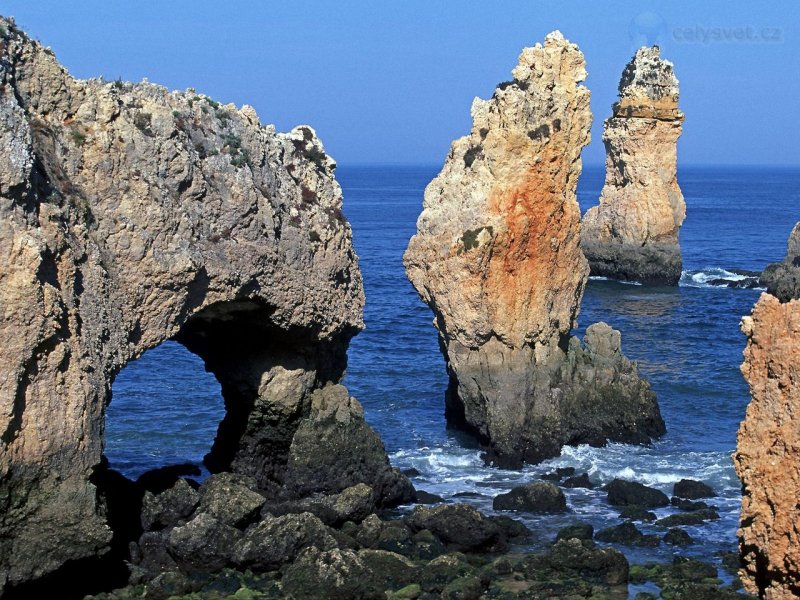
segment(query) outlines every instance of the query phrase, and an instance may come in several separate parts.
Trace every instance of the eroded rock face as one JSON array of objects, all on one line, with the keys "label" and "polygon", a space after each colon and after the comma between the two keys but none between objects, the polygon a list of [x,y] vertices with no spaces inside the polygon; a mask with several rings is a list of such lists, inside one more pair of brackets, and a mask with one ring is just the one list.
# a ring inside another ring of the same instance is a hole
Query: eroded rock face
[{"label": "eroded rock face", "polygon": [[743,484],[743,497],[739,536],[743,568],[740,574],[747,590],[769,600],[796,598],[800,592],[800,509],[797,504],[800,493],[800,428],[797,421],[800,408],[800,301],[793,299],[783,303],[765,292],[754,307],[752,315],[742,320],[742,329],[747,338],[742,372],[749,385],[752,398],[739,431],[734,459],[736,470]]},{"label": "eroded rock face", "polygon": [[[52,572],[66,562],[104,553],[112,536],[91,477],[102,456],[104,415],[114,377],[126,363],[165,340],[175,338],[200,355],[221,383],[227,413],[207,462],[213,471],[230,470],[254,478],[261,490],[281,490],[297,430],[310,419],[317,432],[341,440],[337,427],[358,438],[370,469],[349,469],[345,481],[330,469],[318,486],[331,493],[363,481],[380,480],[379,491],[407,485],[407,480],[391,470],[379,439],[363,420],[359,404],[340,388],[349,340],[362,326],[363,291],[349,225],[341,214],[342,192],[334,177],[334,164],[309,126],[283,134],[261,124],[253,108],[222,105],[192,92],[170,92],[156,85],[74,80],[48,50],[24,36],[10,21],[2,20],[0,47],[0,301],[0,421],[0,589]],[[293,480],[302,479],[303,467],[294,467]],[[309,441],[300,444],[308,463]]]},{"label": "eroded rock face", "polygon": [[585,344],[570,338],[589,270],[580,248],[580,214],[574,191],[581,168],[580,151],[588,142],[591,119],[588,90],[579,83],[586,77],[584,58],[579,49],[556,32],[548,35],[544,44],[523,50],[512,81],[499,85],[490,101],[474,100],[472,133],[454,142],[441,173],[428,185],[417,229],[404,256],[408,278],[432,310],[450,377],[446,406],[448,418],[477,434],[489,447],[490,458],[506,465],[539,460],[558,454],[563,443],[603,443],[608,439],[643,442],[665,430],[652,393],[635,368],[619,351],[619,333],[602,324],[588,329]]},{"label": "eroded rock face", "polygon": [[613,106],[613,114],[605,123],[603,139],[606,147],[606,178],[598,206],[589,209],[583,219],[582,248],[589,262],[592,275],[649,283],[675,285],[680,280],[682,264],[678,235],[685,216],[685,203],[676,178],[677,142],[681,132],[684,115],[678,108],[678,82],[671,63],[661,58],[659,47],[641,47],[624,71],[619,86],[619,101]]},{"label": "eroded rock face", "polygon": [[759,283],[766,286],[769,293],[775,296],[782,301],[786,301],[792,298],[800,298],[800,221],[794,227],[790,235],[788,243],[787,254],[782,262],[768,265],[761,274]]}]

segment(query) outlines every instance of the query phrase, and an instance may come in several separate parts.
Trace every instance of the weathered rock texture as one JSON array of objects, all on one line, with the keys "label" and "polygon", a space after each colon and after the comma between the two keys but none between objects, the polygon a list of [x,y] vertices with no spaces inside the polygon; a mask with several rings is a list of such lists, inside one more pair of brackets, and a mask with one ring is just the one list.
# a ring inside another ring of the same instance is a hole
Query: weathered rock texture
[{"label": "weathered rock texture", "polygon": [[589,271],[579,245],[580,215],[574,191],[581,168],[580,151],[588,142],[591,119],[588,90],[579,84],[586,76],[584,58],[579,49],[554,31],[542,45],[524,49],[511,81],[500,85],[491,100],[474,100],[472,133],[454,142],[441,173],[426,187],[423,211],[404,257],[408,277],[433,312],[450,378],[446,407],[447,417],[478,434],[489,447],[489,457],[507,465],[540,460],[558,454],[562,444],[603,443],[607,440],[643,442],[665,431],[654,396],[633,365],[620,352],[620,334],[603,323],[588,328],[583,347],[571,334]]},{"label": "weathered rock texture", "polygon": [[588,210],[583,220],[582,247],[589,262],[592,275],[647,283],[675,285],[680,280],[682,264],[678,235],[685,216],[685,203],[676,178],[677,140],[680,136],[684,115],[678,108],[678,83],[671,63],[660,58],[659,47],[641,47],[624,71],[619,86],[619,101],[613,106],[613,114],[605,123],[603,139],[606,147],[606,178],[599,205]]},{"label": "weathered rock texture", "polygon": [[800,596],[800,440],[800,317],[800,301],[795,299],[782,303],[772,295],[764,293],[755,306],[752,315],[742,320],[742,330],[748,338],[742,371],[749,385],[752,398],[738,434],[737,449],[734,459],[736,470],[743,484],[743,497],[739,536],[743,566],[741,576],[747,590],[769,600],[784,600]]},{"label": "weathered rock texture", "polygon": [[[4,19],[0,29],[0,328],[0,589],[49,573],[69,561],[104,553],[112,536],[97,489],[89,480],[102,458],[104,413],[114,377],[126,363],[171,337],[200,355],[220,381],[227,410],[207,462],[213,471],[230,470],[255,478],[260,489],[291,493],[336,492],[361,481],[377,486],[379,503],[390,504],[410,494],[407,480],[390,469],[380,440],[364,422],[361,408],[341,386],[349,339],[362,327],[363,290],[349,225],[341,214],[341,190],[333,175],[335,166],[310,127],[299,127],[284,135],[260,123],[252,107],[235,108],[189,92],[170,92],[156,85],[74,80],[49,52]],[[323,440],[327,470],[310,472],[318,440]]]},{"label": "weathered rock texture", "polygon": [[788,243],[787,254],[782,262],[770,264],[765,268],[760,277],[760,284],[766,286],[769,293],[784,301],[793,298],[800,298],[800,221],[794,227],[790,235]]}]

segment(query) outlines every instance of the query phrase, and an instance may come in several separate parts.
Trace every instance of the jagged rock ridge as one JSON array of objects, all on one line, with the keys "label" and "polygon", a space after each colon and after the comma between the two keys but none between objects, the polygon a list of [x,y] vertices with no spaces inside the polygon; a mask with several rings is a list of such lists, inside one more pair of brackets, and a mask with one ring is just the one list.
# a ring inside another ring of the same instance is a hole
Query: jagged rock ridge
[{"label": "jagged rock ridge", "polygon": [[643,442],[665,431],[651,387],[639,377],[636,367],[621,355],[619,333],[602,323],[588,328],[583,345],[571,336],[588,274],[588,266],[580,248],[580,213],[574,192],[581,169],[580,152],[590,139],[589,91],[579,83],[586,77],[584,57],[577,47],[556,31],[547,36],[544,44],[522,50],[512,81],[499,85],[490,101],[476,99],[472,106],[472,133],[454,141],[442,171],[426,188],[423,209],[404,257],[408,278],[433,312],[450,378],[446,401],[447,418],[477,434],[489,448],[489,458],[503,464],[516,465],[557,455],[562,445],[584,443],[601,444],[608,440]]},{"label": "jagged rock ridge", "polygon": [[102,466],[104,412],[114,377],[124,365],[165,340],[176,339],[201,356],[220,381],[227,411],[207,462],[212,471],[229,470],[254,478],[259,489],[288,497],[317,492],[335,492],[363,481],[374,487],[378,504],[394,504],[414,493],[406,479],[391,469],[379,438],[364,422],[361,408],[341,385],[349,339],[362,328],[363,290],[349,225],[341,213],[342,192],[334,177],[335,164],[309,126],[283,134],[261,124],[253,108],[223,105],[195,92],[170,92],[156,85],[73,79],[49,51],[26,37],[9,19],[0,21],[0,224],[0,306],[0,403],[3,412],[0,451],[0,590],[107,552],[112,533],[106,521]]},{"label": "jagged rock ridge", "polygon": [[613,114],[605,123],[603,138],[606,149],[606,178],[598,206],[589,209],[583,219],[582,246],[593,275],[646,283],[675,285],[680,279],[682,264],[678,235],[685,216],[686,207],[677,179],[677,140],[681,133],[684,115],[678,108],[678,82],[671,63],[661,58],[659,47],[640,48],[624,70],[619,86],[619,99],[613,108]]}]

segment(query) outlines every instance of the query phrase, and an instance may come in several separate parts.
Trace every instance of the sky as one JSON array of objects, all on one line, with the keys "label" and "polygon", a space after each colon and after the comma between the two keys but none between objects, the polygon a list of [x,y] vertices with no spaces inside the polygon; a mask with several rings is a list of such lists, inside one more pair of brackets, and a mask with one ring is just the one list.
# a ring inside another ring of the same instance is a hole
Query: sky
[{"label": "sky", "polygon": [[680,106],[687,116],[678,148],[679,164],[800,165],[800,1],[746,2],[726,0],[617,1],[525,0],[284,1],[256,0],[0,0],[0,14],[13,17],[30,35],[49,47],[76,78],[146,79],[173,89],[193,88],[221,102],[253,105],[264,123],[273,123],[282,131],[302,123],[313,126],[338,164],[442,164],[452,140],[469,132],[471,99],[490,96],[497,84],[508,79],[522,48],[543,40],[548,31],[559,29],[585,52],[594,121],[591,144],[583,151],[585,165],[603,163],[602,122],[608,117],[622,70],[639,45],[660,44],[663,57],[673,61],[681,90]]}]

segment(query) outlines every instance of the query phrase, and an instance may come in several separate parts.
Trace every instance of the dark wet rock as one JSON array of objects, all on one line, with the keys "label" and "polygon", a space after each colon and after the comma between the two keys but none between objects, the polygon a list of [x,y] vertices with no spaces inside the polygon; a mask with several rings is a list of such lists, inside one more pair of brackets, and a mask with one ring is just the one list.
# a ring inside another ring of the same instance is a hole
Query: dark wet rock
[{"label": "dark wet rock", "polygon": [[414,583],[395,591],[386,591],[386,600],[417,600],[422,594],[422,590],[419,584]]},{"label": "dark wet rock", "polygon": [[479,577],[473,576],[464,576],[456,579],[447,584],[441,593],[440,597],[444,600],[479,600],[485,588],[484,582]]},{"label": "dark wet rock", "polygon": [[168,550],[182,570],[189,572],[194,571],[212,571],[221,569],[230,563],[234,545],[242,536],[241,531],[216,519],[208,513],[200,513],[185,525],[173,529],[170,533],[168,539]]},{"label": "dark wet rock", "polygon": [[149,491],[145,492],[142,499],[141,520],[142,528],[146,531],[153,531],[173,527],[186,520],[194,511],[200,501],[199,493],[184,479],[178,479],[173,486],[156,495]]},{"label": "dark wet rock", "polygon": [[178,571],[167,571],[158,575],[145,586],[143,597],[147,600],[165,600],[171,597],[181,596],[193,590],[191,583],[186,575]]},{"label": "dark wet rock", "polygon": [[677,556],[673,559],[672,563],[648,563],[644,565],[633,565],[630,570],[630,582],[634,584],[641,584],[648,581],[660,586],[662,598],[669,598],[675,600],[743,600],[744,597],[733,592],[719,587],[721,582],[717,577],[717,570],[714,566],[695,559]]},{"label": "dark wet rock", "polygon": [[452,495],[453,498],[485,498],[487,495],[476,492],[466,491],[464,492],[458,492]]},{"label": "dark wet rock", "polygon": [[383,444],[376,432],[369,427],[363,419],[363,408],[355,399],[350,397],[345,387],[338,385],[317,390],[312,394],[310,418],[303,421],[295,433],[289,451],[283,484],[286,492],[300,498],[316,493],[334,494],[361,483],[368,483],[375,492],[376,504],[381,507],[391,507],[414,501],[414,489],[408,478],[397,469],[390,467]]},{"label": "dark wet rock", "polygon": [[604,529],[595,534],[596,540],[608,543],[615,543],[632,546],[657,546],[661,543],[658,535],[644,535],[631,521],[627,521],[621,524]]},{"label": "dark wet rock", "polygon": [[496,496],[493,502],[493,509],[498,510],[510,510],[537,513],[559,513],[567,511],[566,499],[562,491],[555,484],[548,482],[536,482],[513,488],[510,492]]},{"label": "dark wet rock", "polygon": [[711,509],[715,507],[701,501],[693,501],[673,496],[670,501],[671,505],[681,510],[688,511],[694,511],[704,509]]},{"label": "dark wet rock", "polygon": [[422,530],[415,533],[412,537],[413,546],[411,556],[421,560],[431,560],[446,553],[447,550],[440,540],[433,533],[428,530]]},{"label": "dark wet rock", "polygon": [[376,509],[375,494],[371,487],[363,483],[347,488],[338,494],[316,494],[299,500],[274,503],[268,502],[261,509],[262,515],[269,514],[275,516],[290,514],[310,513],[316,516],[327,525],[338,527],[348,521],[358,523],[362,521]]},{"label": "dark wet rock", "polygon": [[444,498],[438,495],[421,490],[416,490],[416,500],[415,500],[417,504],[435,504],[444,502]]},{"label": "dark wet rock", "polygon": [[578,522],[560,529],[556,537],[556,541],[567,539],[592,540],[594,533],[594,529],[591,524],[580,522]]},{"label": "dark wet rock", "polygon": [[415,581],[418,569],[416,565],[407,558],[396,553],[379,549],[364,549],[357,552],[358,557],[369,571],[379,582],[378,588],[389,589],[401,589]]},{"label": "dark wet rock", "polygon": [[670,528],[663,538],[663,540],[666,544],[681,546],[690,545],[694,543],[694,541],[690,535],[684,530],[679,528]]},{"label": "dark wet rock", "polygon": [[697,500],[703,498],[715,497],[717,495],[712,488],[703,482],[693,480],[683,479],[674,484],[673,493],[674,496],[691,500]]},{"label": "dark wet rock", "polygon": [[412,468],[403,469],[402,468],[401,473],[407,477],[411,478],[412,477],[416,477],[421,475],[421,473],[418,469],[411,467]]},{"label": "dark wet rock", "polygon": [[472,551],[491,548],[499,543],[501,536],[499,527],[471,506],[464,504],[442,504],[431,507],[417,506],[406,519],[407,524],[416,532],[427,528],[446,545],[454,549],[468,550]]},{"label": "dark wet rock", "polygon": [[643,507],[635,505],[631,505],[623,508],[620,512],[619,517],[623,519],[637,521],[645,521],[650,522],[655,521],[657,517],[655,513],[649,511]]},{"label": "dark wet rock", "polygon": [[666,527],[685,526],[700,525],[709,520],[716,520],[720,518],[718,512],[714,509],[702,509],[691,511],[674,514],[660,519],[656,521],[656,525]]},{"label": "dark wet rock", "polygon": [[726,287],[736,289],[756,289],[764,286],[758,276],[754,276],[752,277],[746,277],[742,279],[737,279],[715,278],[707,280],[706,284],[717,287]]},{"label": "dark wet rock", "polygon": [[650,508],[668,506],[670,502],[668,497],[662,492],[639,483],[617,479],[615,479],[604,487],[608,494],[608,502],[613,505],[618,506],[622,506],[635,505]]},{"label": "dark wet rock", "polygon": [[219,521],[228,525],[241,528],[258,519],[260,510],[265,501],[264,497],[252,489],[256,487],[255,481],[251,478],[231,473],[219,473],[209,477],[199,489],[200,501],[199,512],[209,514]]},{"label": "dark wet rock", "polygon": [[520,541],[529,537],[531,532],[525,524],[520,521],[504,515],[487,517],[488,519],[500,529],[502,537],[510,541]]},{"label": "dark wet rock", "polygon": [[448,584],[457,579],[466,576],[472,572],[472,567],[467,561],[464,555],[457,553],[449,553],[436,558],[423,567],[420,576],[420,583],[423,591],[432,593],[441,592]]},{"label": "dark wet rock", "polygon": [[326,600],[331,598],[352,599],[382,598],[384,589],[377,584],[369,569],[355,551],[338,549],[322,550],[316,547],[309,547],[302,551],[295,561],[283,572],[282,585],[284,593],[292,598],[314,600]]},{"label": "dark wet rock", "polygon": [[320,519],[308,513],[298,515],[292,514],[265,520],[250,528],[232,549],[233,561],[240,567],[249,568],[256,571],[266,571],[273,570],[295,559],[302,550],[313,546],[321,550],[328,550],[336,547],[336,541],[330,531]]},{"label": "dark wet rock", "polygon": [[575,475],[576,469],[573,467],[557,467],[555,473],[560,477],[570,477]]},{"label": "dark wet rock", "polygon": [[542,475],[541,474],[541,479],[548,481],[559,482],[562,478],[562,476],[555,472],[549,472],[551,473],[546,473]]},{"label": "dark wet rock", "polygon": [[589,479],[588,473],[584,473],[578,476],[569,477],[562,482],[562,486],[566,488],[578,488],[593,489],[595,486],[593,482]]},{"label": "dark wet rock", "polygon": [[138,568],[137,574],[139,578],[135,583],[152,580],[161,572],[177,570],[178,566],[168,550],[169,533],[164,531],[148,532],[143,533],[131,555],[132,561]]},{"label": "dark wet rock", "polygon": [[770,264],[765,268],[760,277],[761,284],[767,287],[768,292],[783,302],[787,302],[791,299],[800,299],[800,222],[798,222],[791,231],[789,238],[786,255],[782,262]]},{"label": "dark wet rock", "polygon": [[628,577],[628,563],[623,554],[616,550],[608,548],[602,549],[573,538],[557,541],[545,555],[540,555],[540,560],[534,555],[529,561],[531,574],[535,574],[538,566],[543,565],[548,569],[567,576],[576,576],[590,582],[601,583],[612,586],[626,584]]}]

